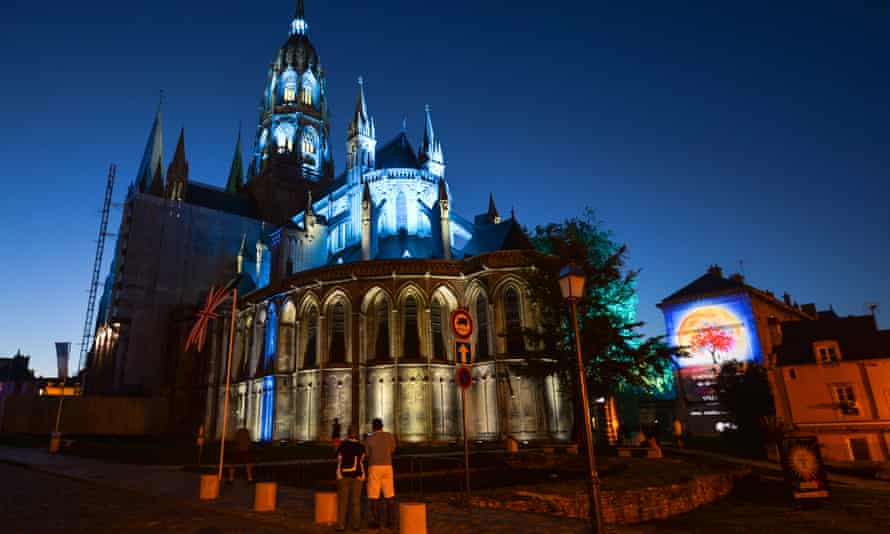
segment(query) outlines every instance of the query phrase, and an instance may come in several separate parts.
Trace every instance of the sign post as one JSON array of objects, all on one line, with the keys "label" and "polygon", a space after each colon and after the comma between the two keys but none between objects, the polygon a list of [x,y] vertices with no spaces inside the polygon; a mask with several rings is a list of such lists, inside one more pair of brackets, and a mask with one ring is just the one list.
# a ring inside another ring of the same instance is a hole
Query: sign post
[{"label": "sign post", "polygon": [[472,385],[472,373],[468,365],[472,364],[472,350],[471,337],[473,333],[473,321],[467,310],[459,309],[453,312],[451,316],[451,325],[455,338],[455,358],[459,365],[456,374],[456,381],[461,390],[465,465],[465,484],[468,502],[470,494],[469,456],[468,441],[467,404],[466,400],[467,390]]}]

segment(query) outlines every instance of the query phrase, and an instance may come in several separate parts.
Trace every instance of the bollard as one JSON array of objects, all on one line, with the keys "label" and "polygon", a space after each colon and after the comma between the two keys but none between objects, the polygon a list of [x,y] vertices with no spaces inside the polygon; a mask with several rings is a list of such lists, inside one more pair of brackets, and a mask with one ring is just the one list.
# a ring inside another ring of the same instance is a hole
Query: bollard
[{"label": "bollard", "polygon": [[427,524],[426,503],[399,503],[399,534],[427,534]]},{"label": "bollard", "polygon": [[219,496],[219,481],[218,476],[214,474],[215,475],[202,475],[200,481],[200,495],[199,493],[200,500],[216,500]]},{"label": "bollard", "polygon": [[506,449],[508,453],[518,453],[519,449],[519,442],[511,436],[506,439]]},{"label": "bollard", "polygon": [[572,444],[574,445],[569,445],[566,450],[569,455],[578,455],[579,453],[579,448],[577,444]]},{"label": "bollard", "polygon": [[555,448],[553,447],[544,447],[543,450],[544,454],[547,455],[555,455]]},{"label": "bollard", "polygon": [[268,512],[275,511],[277,499],[277,484],[274,482],[262,482],[255,484],[255,492],[254,511],[259,512]]},{"label": "bollard", "polygon": [[52,455],[58,453],[60,449],[61,435],[59,432],[51,432],[51,439],[49,447],[49,451]]},{"label": "bollard", "polygon": [[338,500],[337,493],[333,492],[315,492],[315,524],[324,525],[334,525],[337,521],[337,510]]}]

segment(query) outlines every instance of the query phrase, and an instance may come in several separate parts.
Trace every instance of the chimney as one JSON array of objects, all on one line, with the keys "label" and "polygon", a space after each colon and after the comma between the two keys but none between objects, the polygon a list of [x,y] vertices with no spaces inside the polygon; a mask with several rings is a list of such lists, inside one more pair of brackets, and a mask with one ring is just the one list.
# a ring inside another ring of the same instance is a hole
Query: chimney
[{"label": "chimney", "polygon": [[707,273],[718,277],[723,278],[723,273],[722,269],[719,265],[715,264],[713,264],[708,268]]},{"label": "chimney", "polygon": [[792,302],[790,294],[786,291],[783,295],[783,299],[784,303],[788,306],[792,306]]},{"label": "chimney", "polygon": [[815,303],[809,303],[801,306],[801,310],[806,314],[810,316],[815,318],[817,315],[817,311]]},{"label": "chimney", "polygon": [[740,273],[734,273],[736,274],[732,274],[729,278],[730,281],[740,284],[744,284],[745,278],[743,277],[745,276]]}]

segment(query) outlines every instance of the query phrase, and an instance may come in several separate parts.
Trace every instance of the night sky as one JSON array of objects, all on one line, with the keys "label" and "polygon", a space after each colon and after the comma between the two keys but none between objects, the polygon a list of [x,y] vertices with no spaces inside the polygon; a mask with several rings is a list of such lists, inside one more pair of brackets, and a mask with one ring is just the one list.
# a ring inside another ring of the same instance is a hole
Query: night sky
[{"label": "night sky", "polygon": [[[310,32],[327,74],[337,172],[343,169],[346,128],[355,100],[356,78],[362,74],[381,143],[398,133],[405,115],[415,146],[421,134],[423,105],[429,103],[446,155],[454,209],[466,217],[484,211],[491,190],[503,215],[515,206],[519,222],[531,226],[576,215],[589,205],[630,251],[630,265],[639,269],[639,315],[651,335],[665,330],[656,303],[718,262],[728,274],[742,266],[750,284],[845,314],[864,314],[867,302],[880,302],[880,326],[890,328],[890,29],[890,5],[886,2],[669,2],[531,1],[305,0]],[[121,199],[139,164],[161,88],[164,92],[165,164],[169,163],[179,129],[184,126],[192,179],[224,186],[239,121],[249,150],[268,65],[285,39],[295,3],[289,0],[259,2],[229,1],[74,2],[5,0],[0,20],[0,166],[4,303],[0,315],[0,356],[22,349],[40,374],[55,375],[53,341],[72,340],[77,360],[107,167],[113,161],[119,168],[115,199]],[[113,210],[110,231],[116,233],[121,210]],[[107,249],[103,280],[112,254],[113,237]]]}]

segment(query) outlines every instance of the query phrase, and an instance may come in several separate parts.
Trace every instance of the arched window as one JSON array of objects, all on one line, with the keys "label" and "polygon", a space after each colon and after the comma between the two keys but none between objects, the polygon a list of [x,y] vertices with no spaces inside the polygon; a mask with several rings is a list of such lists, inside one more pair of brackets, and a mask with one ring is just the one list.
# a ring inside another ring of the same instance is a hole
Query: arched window
[{"label": "arched window", "polygon": [[290,372],[294,370],[295,347],[295,332],[296,310],[293,302],[288,301],[283,307],[280,325],[279,340],[278,339],[279,353],[276,359],[276,372]]},{"label": "arched window", "polygon": [[407,228],[408,224],[407,201],[404,192],[400,191],[397,196],[396,201],[396,226],[397,232]]},{"label": "arched window", "polygon": [[304,368],[314,368],[317,364],[317,344],[318,322],[318,314],[317,309],[313,306],[308,313],[306,343],[304,354],[303,365]]},{"label": "arched window", "polygon": [[476,313],[478,333],[477,334],[477,347],[476,352],[478,360],[484,360],[490,358],[489,338],[488,303],[484,295],[478,294],[476,301]]},{"label": "arched window", "polygon": [[293,151],[293,141],[295,130],[293,125],[286,123],[284,124],[280,124],[275,130],[275,140],[279,153],[285,153]]},{"label": "arched window", "polygon": [[278,334],[277,329],[278,325],[277,310],[274,303],[270,303],[267,310],[265,325],[265,345],[262,368],[262,373],[270,373],[274,372],[274,362],[277,349]]},{"label": "arched window", "polygon": [[374,327],[372,331],[373,335],[372,352],[371,352],[373,360],[382,361],[390,360],[389,310],[389,307],[386,298],[381,295],[375,301],[372,318]]},{"label": "arched window", "polygon": [[504,310],[506,333],[507,350],[508,354],[519,354],[524,352],[524,338],[522,330],[521,309],[520,299],[518,291],[515,288],[511,287],[504,292]]},{"label": "arched window", "polygon": [[317,140],[318,142],[317,136],[314,131],[310,129],[306,129],[303,133],[302,138],[302,150],[303,154],[316,154]]},{"label": "arched window", "polygon": [[346,318],[345,307],[342,302],[337,302],[333,308],[331,323],[331,338],[329,352],[329,359],[331,363],[346,363]]},{"label": "arched window", "polygon": [[418,306],[417,299],[413,296],[408,296],[405,300],[403,313],[404,317],[403,357],[407,359],[421,359],[420,341],[418,326]]},{"label": "arched window", "polygon": [[289,85],[284,88],[284,101],[287,103],[293,103],[296,99],[296,86]]},{"label": "arched window", "polygon": [[300,99],[302,104],[311,106],[313,103],[313,87],[309,84],[304,84],[301,89]]},{"label": "arched window", "polygon": [[442,322],[442,306],[438,298],[433,300],[430,310],[430,317],[432,337],[433,358],[439,360],[445,360],[447,356],[445,348],[444,332]]}]

